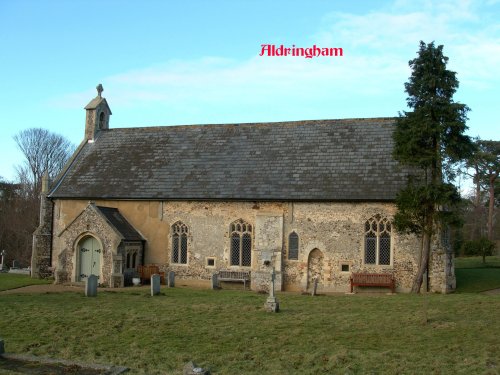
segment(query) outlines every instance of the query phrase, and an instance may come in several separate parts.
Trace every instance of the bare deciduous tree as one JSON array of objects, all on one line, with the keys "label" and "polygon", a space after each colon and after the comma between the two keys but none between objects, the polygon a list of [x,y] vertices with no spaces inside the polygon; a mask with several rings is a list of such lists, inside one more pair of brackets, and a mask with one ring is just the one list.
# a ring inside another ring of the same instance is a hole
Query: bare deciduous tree
[{"label": "bare deciduous tree", "polygon": [[39,215],[39,197],[42,177],[46,172],[52,180],[57,176],[74,151],[74,146],[62,136],[41,128],[35,128],[22,131],[16,135],[14,139],[25,158],[24,162],[16,168],[18,181],[14,183],[0,180],[0,248],[7,250],[9,260],[17,259],[23,266],[29,265],[32,251],[32,234],[38,225]]},{"label": "bare deciduous tree", "polygon": [[28,187],[32,195],[37,196],[40,189],[42,176],[47,172],[50,179],[54,179],[61,170],[70,157],[74,150],[74,145],[61,135],[49,131],[41,128],[33,128],[22,131],[14,136],[14,140],[25,157],[25,162],[21,165],[17,166],[18,177],[24,185]]}]

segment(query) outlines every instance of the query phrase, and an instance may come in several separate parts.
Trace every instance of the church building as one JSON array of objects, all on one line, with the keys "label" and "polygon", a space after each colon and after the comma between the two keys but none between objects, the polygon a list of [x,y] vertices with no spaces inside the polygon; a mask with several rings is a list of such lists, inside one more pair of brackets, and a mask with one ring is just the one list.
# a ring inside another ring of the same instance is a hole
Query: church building
[{"label": "church building", "polygon": [[[91,274],[97,275],[100,285],[117,287],[130,284],[140,265],[157,265],[161,272],[175,271],[176,284],[209,287],[212,275],[222,270],[246,271],[250,278],[249,284],[252,291],[266,290],[274,268],[276,289],[286,291],[309,291],[316,279],[319,292],[347,292],[352,272],[387,273],[394,276],[398,293],[409,291],[418,268],[420,245],[418,238],[398,233],[391,223],[396,210],[394,201],[398,191],[406,185],[411,172],[392,158],[394,118],[365,118],[279,122],[122,128],[110,128],[111,110],[98,85],[98,94],[86,107],[84,139],[57,179],[49,184],[45,181],[41,199],[40,227],[34,232],[32,266],[34,276],[42,276],[52,271],[58,283],[76,283],[84,281]],[[434,246],[426,279],[429,290],[444,293],[454,290],[455,282],[452,253],[440,238]]]}]

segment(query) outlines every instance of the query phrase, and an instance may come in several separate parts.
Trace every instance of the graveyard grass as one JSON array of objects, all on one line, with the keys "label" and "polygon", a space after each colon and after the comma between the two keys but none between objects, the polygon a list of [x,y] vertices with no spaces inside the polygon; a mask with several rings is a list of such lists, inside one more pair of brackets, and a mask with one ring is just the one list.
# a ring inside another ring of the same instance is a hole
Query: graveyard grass
[{"label": "graveyard grass", "polygon": [[28,275],[8,273],[0,273],[0,291],[18,288],[31,285],[50,284],[54,281],[53,280],[39,279],[33,279]]},{"label": "graveyard grass", "polygon": [[500,256],[487,256],[484,264],[481,256],[476,257],[466,257],[456,258],[455,265],[455,269],[457,281],[457,292],[479,292],[493,289],[500,288]]},{"label": "graveyard grass", "polygon": [[200,366],[210,368],[213,374],[302,374],[335,373],[348,374],[379,373],[389,374],[436,373],[444,374],[465,373],[496,374],[500,372],[500,294],[490,295],[463,292],[450,295],[342,295],[314,297],[289,293],[277,293],[282,311],[278,313],[265,313],[264,304],[267,296],[248,291],[222,290],[217,291],[162,287],[160,296],[151,297],[149,287],[112,292],[99,291],[96,298],[85,297],[82,292],[0,295],[0,331],[8,352],[23,353],[104,364],[112,364],[131,367],[131,374],[180,374],[185,363],[192,360]]}]

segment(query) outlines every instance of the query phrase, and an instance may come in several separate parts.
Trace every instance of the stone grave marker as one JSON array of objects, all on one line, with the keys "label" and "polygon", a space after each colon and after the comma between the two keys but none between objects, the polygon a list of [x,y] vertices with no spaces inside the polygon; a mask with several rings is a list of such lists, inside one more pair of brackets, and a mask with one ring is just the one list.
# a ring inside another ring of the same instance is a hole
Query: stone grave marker
[{"label": "stone grave marker", "polygon": [[318,278],[319,277],[315,277],[313,281],[313,284],[311,294],[312,296],[316,296],[317,292]]},{"label": "stone grave marker", "polygon": [[174,271],[169,271],[168,274],[168,287],[172,288],[175,287],[175,275]]},{"label": "stone grave marker", "polygon": [[95,275],[91,275],[89,276],[88,276],[85,282],[85,296],[90,297],[96,297],[97,295],[98,277]]},{"label": "stone grave marker", "polygon": [[0,254],[1,256],[0,271],[4,269],[4,258],[6,254],[6,252],[7,251],[3,250],[2,251]]},{"label": "stone grave marker", "polygon": [[279,312],[279,302],[275,295],[274,291],[275,285],[275,271],[274,266],[271,275],[271,284],[269,290],[269,295],[264,306],[267,312]]},{"label": "stone grave marker", "polygon": [[211,289],[214,290],[215,290],[219,288],[218,281],[218,275],[217,273],[213,273],[211,277]]},{"label": "stone grave marker", "polygon": [[160,275],[158,274],[154,274],[152,275],[151,276],[151,296],[159,295],[160,293]]}]

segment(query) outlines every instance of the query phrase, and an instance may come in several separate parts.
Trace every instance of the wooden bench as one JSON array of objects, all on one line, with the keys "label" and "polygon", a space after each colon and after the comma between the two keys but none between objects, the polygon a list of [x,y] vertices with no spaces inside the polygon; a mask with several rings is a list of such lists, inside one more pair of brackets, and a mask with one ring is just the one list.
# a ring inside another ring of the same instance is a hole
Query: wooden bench
[{"label": "wooden bench", "polygon": [[391,288],[392,293],[395,293],[395,281],[393,275],[389,274],[362,273],[353,273],[350,278],[351,292],[352,294],[355,286],[370,286],[387,287]]},{"label": "wooden bench", "polygon": [[250,272],[248,271],[242,271],[224,270],[220,270],[218,273],[218,281],[231,281],[242,282],[244,283],[244,287],[246,290],[246,285],[247,281],[250,281]]},{"label": "wooden bench", "polygon": [[165,284],[165,272],[160,272],[159,270],[159,266],[155,265],[139,265],[137,268],[138,273],[141,280],[141,284],[149,283],[152,275],[156,274],[160,275],[160,282],[161,284]]}]

